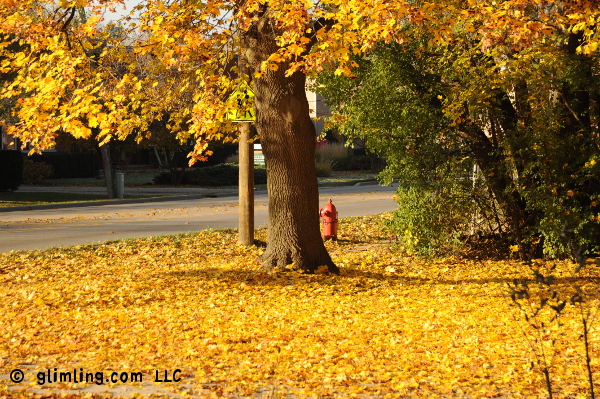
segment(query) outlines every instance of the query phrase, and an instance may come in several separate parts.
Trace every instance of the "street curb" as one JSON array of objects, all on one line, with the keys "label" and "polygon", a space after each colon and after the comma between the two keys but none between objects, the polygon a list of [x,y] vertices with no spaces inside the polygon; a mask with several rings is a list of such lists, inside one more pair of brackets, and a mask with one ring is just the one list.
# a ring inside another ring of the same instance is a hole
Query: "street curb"
[{"label": "street curb", "polygon": [[[381,183],[378,181],[366,181],[364,182],[359,182],[354,184],[354,186],[365,186],[374,185],[378,185]],[[388,187],[392,185],[393,184],[399,183],[399,179],[395,179],[391,184],[387,186],[382,186],[384,187]]]},{"label": "street curb", "polygon": [[366,181],[364,182],[359,182],[354,184],[354,186],[360,186],[375,185],[379,185],[379,182],[377,181]]},{"label": "street curb", "polygon": [[[86,202],[61,203],[37,205],[31,205],[8,207],[0,207],[0,213],[6,212],[36,210],[59,209],[82,207],[100,206],[107,205],[134,204],[143,203],[176,201],[209,198],[214,198],[236,196],[237,194],[230,192],[225,193],[197,194],[173,196],[140,198],[138,199],[116,200],[90,201]],[[378,181],[355,182],[354,186],[362,186],[379,185]],[[395,179],[393,183],[398,183]]]},{"label": "street curb", "polygon": [[92,201],[86,202],[60,203],[52,204],[32,205],[9,207],[0,207],[0,213],[4,212],[21,211],[34,210],[57,209],[83,207],[109,205],[132,204],[154,202],[161,202],[196,199],[213,198],[232,196],[231,193],[223,194],[210,194],[206,195],[202,194],[187,195],[181,196],[157,197],[152,197],[135,199],[121,200]]}]

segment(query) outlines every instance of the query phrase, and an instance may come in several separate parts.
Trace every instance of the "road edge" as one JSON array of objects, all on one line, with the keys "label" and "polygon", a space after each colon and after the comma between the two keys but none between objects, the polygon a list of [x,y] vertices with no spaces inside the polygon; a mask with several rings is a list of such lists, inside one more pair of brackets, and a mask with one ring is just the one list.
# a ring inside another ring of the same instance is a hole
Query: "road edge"
[{"label": "road edge", "polygon": [[[227,197],[232,196],[232,192],[204,194],[180,195],[174,196],[153,197],[133,199],[115,200],[88,201],[82,202],[61,203],[4,207],[0,207],[0,213],[20,211],[36,210],[57,209],[84,207],[111,205],[132,204],[158,202],[162,202],[211,198]],[[380,181],[365,181],[356,183],[352,186],[362,186],[379,185]],[[398,183],[395,179],[393,183]]]},{"label": "road edge", "polygon": [[231,193],[224,193],[222,194],[198,194],[178,196],[153,197],[133,199],[115,200],[89,201],[83,202],[61,203],[50,204],[30,205],[7,207],[0,207],[0,213],[4,212],[51,209],[57,209],[81,207],[111,205],[132,204],[154,202],[161,202],[210,198],[214,198],[227,196],[231,196]]}]

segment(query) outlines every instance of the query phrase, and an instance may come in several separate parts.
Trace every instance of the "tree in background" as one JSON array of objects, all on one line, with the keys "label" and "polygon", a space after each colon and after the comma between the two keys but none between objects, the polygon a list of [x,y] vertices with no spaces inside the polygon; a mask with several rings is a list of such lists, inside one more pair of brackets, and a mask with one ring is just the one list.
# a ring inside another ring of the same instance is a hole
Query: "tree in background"
[{"label": "tree in background", "polygon": [[[12,124],[17,122],[17,119],[14,114],[13,110],[17,103],[19,96],[12,96],[8,98],[0,97],[0,125]],[[17,75],[17,72],[13,70],[2,70],[0,73],[0,85],[4,86],[14,81]],[[25,44],[21,44],[13,39],[16,37],[8,35],[8,39],[12,39],[6,47],[6,51],[10,53],[15,53],[26,50],[24,49]],[[4,56],[0,56],[0,66],[8,59]]]},{"label": "tree in background", "polygon": [[[528,1],[516,0],[492,5],[473,1],[462,11],[455,2],[414,2],[399,0],[326,0],[316,3],[298,0],[198,1],[146,0],[137,9],[141,15],[139,23],[127,18],[123,23],[129,33],[127,44],[97,29],[103,10],[118,5],[118,0],[60,0],[57,8],[52,0],[0,0],[1,33],[14,35],[31,46],[26,52],[3,52],[10,59],[2,67],[19,71],[18,79],[2,91],[3,98],[27,93],[19,109],[20,122],[12,130],[37,148],[51,147],[53,135],[61,128],[77,137],[89,137],[92,128],[99,128],[102,142],[133,135],[141,139],[149,124],[171,106],[179,94],[191,91],[194,105],[169,114],[171,126],[189,125],[189,130],[173,132],[180,141],[195,140],[195,149],[190,153],[191,162],[202,160],[209,141],[221,139],[236,128],[225,116],[236,109],[244,112],[250,104],[233,104],[226,101],[229,94],[244,81],[252,80],[257,129],[268,169],[269,208],[268,245],[262,259],[265,268],[282,267],[291,263],[303,270],[312,271],[325,264],[334,272],[338,270],[323,245],[318,226],[318,191],[314,165],[315,131],[310,117],[305,91],[306,74],[320,71],[336,61],[338,75],[350,75],[357,64],[350,56],[370,52],[380,41],[402,43],[411,39],[411,30],[431,34],[432,42],[442,45],[458,42],[462,31],[477,31],[495,44],[497,31],[508,32],[512,44],[529,43],[532,35],[547,35],[544,30],[557,21],[530,22]],[[582,43],[593,52],[597,36],[589,17],[595,18],[598,10],[568,3],[561,15],[570,15],[567,25],[580,24],[584,31],[592,30]],[[224,72],[235,54],[239,53],[251,72],[234,78]],[[139,78],[135,73],[135,56],[150,55],[152,72]],[[76,7],[89,6],[94,16],[80,26],[71,25]],[[114,74],[105,63],[116,59],[130,70],[122,75]],[[89,55],[104,40],[110,42],[96,59]],[[164,85],[156,78],[177,70],[177,77],[168,77]],[[461,123],[460,115],[453,115],[452,122]]]},{"label": "tree in background", "polygon": [[183,143],[174,136],[169,128],[168,114],[161,119],[157,119],[150,124],[149,128],[152,133],[147,141],[152,149],[156,157],[160,167],[169,169],[172,185],[177,185],[181,184],[187,164],[187,160],[186,155],[193,149],[193,143]]},{"label": "tree in background", "polygon": [[[381,176],[388,182],[395,176],[402,180],[397,197],[400,206],[394,226],[408,248],[421,253],[430,253],[451,248],[465,235],[477,231],[505,235],[517,246],[521,259],[533,255],[566,255],[571,253],[559,236],[566,226],[577,231],[578,245],[588,244],[590,251],[598,251],[600,243],[599,207],[600,201],[600,141],[598,126],[600,118],[598,56],[585,41],[597,33],[595,25],[590,29],[568,22],[568,15],[578,6],[547,3],[545,7],[524,6],[520,8],[481,15],[468,6],[463,12],[479,21],[471,25],[467,21],[454,27],[451,41],[432,41],[432,35],[416,33],[407,43],[381,43],[367,56],[354,58],[358,65],[352,78],[339,76],[332,71],[321,73],[314,88],[333,105],[333,120],[344,136],[365,138],[370,148],[387,157],[388,167]],[[518,20],[542,27],[534,37],[519,37],[514,28]],[[491,32],[485,28],[501,12],[512,15],[512,22]]]}]

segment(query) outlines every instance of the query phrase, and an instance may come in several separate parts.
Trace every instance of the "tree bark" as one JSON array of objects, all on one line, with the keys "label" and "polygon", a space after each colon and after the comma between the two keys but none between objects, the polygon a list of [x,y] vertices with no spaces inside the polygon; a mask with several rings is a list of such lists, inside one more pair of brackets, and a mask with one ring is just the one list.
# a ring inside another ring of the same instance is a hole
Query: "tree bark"
[{"label": "tree bark", "polygon": [[108,198],[113,199],[111,198],[116,198],[112,170],[112,162],[111,160],[109,144],[105,142],[105,144],[101,146],[101,152],[102,158],[105,177],[105,181],[107,190],[107,194]]},{"label": "tree bark", "polygon": [[[309,114],[309,108],[305,90],[306,75],[302,72],[297,72],[286,78],[285,73],[289,65],[283,62],[276,71],[270,70],[260,78],[253,79],[254,99],[254,106],[256,117],[256,125],[262,147],[267,169],[267,183],[269,196],[268,237],[267,247],[260,259],[266,269],[283,268],[292,263],[296,269],[313,272],[320,266],[327,266],[330,272],[338,273],[339,269],[333,262],[324,245],[319,229],[318,198],[318,188],[314,158],[314,152],[316,144],[316,132]],[[275,31],[268,18],[262,18],[247,31],[243,37],[245,56],[249,63],[251,70],[259,70],[261,62],[278,49],[275,40]]]}]

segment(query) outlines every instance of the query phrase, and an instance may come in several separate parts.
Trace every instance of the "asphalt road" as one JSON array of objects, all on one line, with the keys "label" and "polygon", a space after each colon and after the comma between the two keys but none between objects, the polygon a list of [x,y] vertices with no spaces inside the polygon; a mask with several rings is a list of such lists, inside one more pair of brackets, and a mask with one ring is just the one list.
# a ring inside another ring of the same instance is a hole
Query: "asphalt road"
[{"label": "asphalt road", "polygon": [[[56,209],[7,212],[0,214],[0,253],[8,252],[12,250],[31,250],[62,246],[86,244],[118,239],[161,235],[202,230],[208,228],[238,228],[238,197],[228,197],[135,204],[125,204]],[[392,198],[397,187],[395,183],[393,187],[367,186],[351,186],[320,189],[320,207],[324,206],[330,197],[338,211],[340,217],[359,216],[379,213],[396,209],[396,205]],[[267,222],[267,192],[257,192],[255,196],[255,227],[265,226]]]}]

